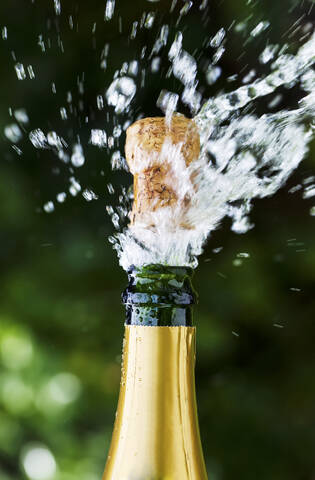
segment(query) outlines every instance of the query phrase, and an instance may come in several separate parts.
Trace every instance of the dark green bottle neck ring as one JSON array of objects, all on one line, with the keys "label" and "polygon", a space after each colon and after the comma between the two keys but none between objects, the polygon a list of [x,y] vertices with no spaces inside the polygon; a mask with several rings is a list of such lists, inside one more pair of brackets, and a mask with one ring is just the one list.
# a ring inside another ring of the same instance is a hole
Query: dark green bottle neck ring
[{"label": "dark green bottle neck ring", "polygon": [[192,286],[191,281],[193,270],[188,267],[178,267],[153,264],[140,267],[130,267],[128,274],[129,283],[127,288],[123,293],[122,300],[126,307],[126,325],[165,326],[189,326],[193,325],[192,314],[192,306],[197,300],[197,296]]}]

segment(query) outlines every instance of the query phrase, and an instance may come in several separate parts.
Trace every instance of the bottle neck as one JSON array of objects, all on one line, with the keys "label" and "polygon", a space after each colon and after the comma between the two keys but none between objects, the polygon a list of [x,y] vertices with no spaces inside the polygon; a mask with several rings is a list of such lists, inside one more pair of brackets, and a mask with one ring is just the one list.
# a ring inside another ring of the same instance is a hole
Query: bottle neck
[{"label": "bottle neck", "polygon": [[131,267],[128,272],[129,284],[122,297],[123,302],[126,306],[126,325],[161,326],[193,326],[192,309],[192,305],[196,303],[197,297],[192,287],[191,280],[193,270],[188,267],[178,267],[159,265],[147,265],[142,267]]}]

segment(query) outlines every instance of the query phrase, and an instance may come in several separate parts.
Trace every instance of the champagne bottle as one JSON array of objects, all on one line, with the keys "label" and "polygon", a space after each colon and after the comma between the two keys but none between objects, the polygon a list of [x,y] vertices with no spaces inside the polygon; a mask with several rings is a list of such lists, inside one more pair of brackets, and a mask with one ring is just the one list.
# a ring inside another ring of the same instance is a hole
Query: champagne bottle
[{"label": "champagne bottle", "polygon": [[191,285],[192,269],[184,267],[174,267],[158,265],[148,265],[141,268],[130,268],[129,273],[129,285],[123,295],[123,301],[126,306],[126,317],[120,392],[114,429],[103,480],[206,480],[207,476],[199,433],[196,402],[194,369],[195,361],[195,329],[192,318],[192,305],[195,301],[196,297]]}]

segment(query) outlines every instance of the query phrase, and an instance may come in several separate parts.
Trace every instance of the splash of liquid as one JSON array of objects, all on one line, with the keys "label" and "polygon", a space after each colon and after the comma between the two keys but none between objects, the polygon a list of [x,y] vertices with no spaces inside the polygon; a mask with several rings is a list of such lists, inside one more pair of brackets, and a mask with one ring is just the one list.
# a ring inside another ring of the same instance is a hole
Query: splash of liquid
[{"label": "splash of liquid", "polygon": [[[101,128],[90,128],[88,146],[75,130],[74,121],[89,124],[90,119],[83,114],[85,81],[84,74],[77,76],[77,92],[69,90],[57,112],[64,126],[70,123],[73,134],[61,133],[49,123],[49,129],[33,125],[25,109],[10,111],[10,123],[4,128],[4,134],[17,154],[22,156],[24,133],[35,149],[51,151],[68,170],[67,185],[63,186],[53,199],[45,199],[41,210],[49,215],[69,197],[82,196],[88,203],[100,197],[87,185],[83,185],[78,172],[88,164],[88,149],[90,145],[103,149],[109,154],[112,169],[128,169],[118,141],[128,126],[135,120],[143,116],[138,108],[133,108],[139,92],[144,86],[149,72],[153,75],[160,71],[163,53],[171,63],[165,76],[182,85],[182,91],[177,87],[175,92],[167,90],[161,77],[162,88],[156,104],[164,113],[169,125],[175,111],[185,106],[191,113],[199,130],[202,148],[199,159],[186,169],[180,155],[172,158],[172,146],[168,147],[173,169],[178,173],[177,194],[182,199],[187,192],[193,197],[186,217],[191,229],[185,229],[176,225],[176,213],[166,208],[155,211],[154,229],[137,223],[124,229],[120,226],[127,221],[132,199],[125,187],[121,188],[118,207],[109,204],[106,208],[118,233],[108,239],[118,252],[120,263],[126,270],[130,264],[163,263],[174,265],[196,265],[206,239],[227,215],[231,218],[233,231],[243,234],[252,227],[249,215],[254,199],[272,195],[283,185],[305,156],[314,133],[315,85],[315,36],[310,34],[309,23],[304,25],[303,36],[308,38],[295,55],[287,53],[289,46],[267,44],[259,56],[259,63],[270,71],[259,78],[255,69],[250,69],[241,80],[242,86],[228,93],[220,93],[207,100],[199,87],[200,69],[198,56],[183,49],[183,33],[178,30],[173,40],[171,23],[160,25],[158,33],[152,46],[142,45],[138,58],[124,61],[101,93],[97,92],[95,103],[97,111],[106,112],[106,120],[102,119]],[[221,27],[213,37],[204,39],[203,46],[212,50],[212,57],[203,70],[208,85],[213,85],[223,77],[220,61],[225,54],[228,32]],[[301,91],[301,101],[295,109],[260,115],[256,113],[256,106],[268,96],[274,95],[263,108],[269,112],[282,102],[283,92],[297,86]],[[142,12],[141,18],[131,22],[129,39],[131,43],[142,31],[152,30],[158,23],[158,15],[154,12]],[[270,27],[270,22],[264,20],[248,28],[246,21],[234,24],[234,31],[247,37],[244,43],[255,40]],[[17,60],[13,51],[15,76],[20,86],[31,80],[35,83],[40,73],[37,68]],[[103,20],[109,25],[118,17],[118,26],[120,33],[122,21],[114,0],[106,0]],[[315,181],[312,179],[294,188],[301,188],[303,198],[312,198],[315,194]],[[111,45],[107,42],[101,52],[100,67],[105,72],[110,64]],[[37,42],[43,56],[51,47],[51,37],[39,34]],[[180,11],[176,27],[193,5],[187,1]],[[60,0],[53,0],[56,19],[64,15]],[[61,35],[57,29],[56,45],[60,54],[65,53]],[[50,87],[51,95],[57,95],[59,86],[52,80]],[[71,32],[78,28],[71,14],[68,21]],[[7,27],[2,28],[2,39],[9,43]],[[113,183],[107,183],[108,192],[112,195],[114,191]],[[198,8],[203,12],[208,2],[204,0]],[[93,39],[96,31],[96,21],[90,30]],[[226,79],[227,84],[240,77],[235,75]],[[190,179],[193,175],[195,188],[192,193]],[[171,15],[177,5],[174,1],[170,10]],[[314,206],[309,213],[314,215]],[[115,112],[110,119],[110,111]]]},{"label": "splash of liquid", "polygon": [[[246,233],[252,226],[248,216],[254,199],[273,195],[284,183],[301,162],[308,150],[308,145],[314,135],[313,122],[315,110],[315,73],[312,67],[315,62],[315,34],[299,50],[295,56],[284,53],[278,56],[271,66],[272,72],[263,78],[247,84],[228,94],[222,94],[207,101],[194,119],[199,129],[201,140],[201,153],[198,161],[191,164],[184,176],[181,172],[185,169],[184,163],[176,169],[180,180],[177,194],[180,199],[189,189],[189,179],[193,175],[195,187],[186,219],[191,228],[185,229],[175,223],[179,212],[164,208],[152,213],[154,229],[138,223],[129,226],[126,231],[117,235],[113,246],[118,250],[121,265],[126,269],[132,264],[139,265],[150,263],[196,266],[198,256],[208,235],[216,228],[226,215],[232,218],[232,230],[238,233]],[[276,91],[281,86],[293,86],[299,82],[305,93],[297,109],[266,114],[259,117],[253,113],[246,113],[245,107],[251,106],[256,100]],[[171,49],[170,57],[173,61],[173,74],[185,84],[184,97],[193,110],[198,109],[199,98],[195,88],[196,69],[194,59],[181,49],[181,37],[177,37]],[[177,105],[171,94],[166,94],[165,110],[169,122]],[[304,192],[306,196],[315,194],[314,183]],[[212,43],[220,42],[218,36]],[[262,57],[266,62],[266,52]],[[173,157],[170,149],[169,158]]]}]

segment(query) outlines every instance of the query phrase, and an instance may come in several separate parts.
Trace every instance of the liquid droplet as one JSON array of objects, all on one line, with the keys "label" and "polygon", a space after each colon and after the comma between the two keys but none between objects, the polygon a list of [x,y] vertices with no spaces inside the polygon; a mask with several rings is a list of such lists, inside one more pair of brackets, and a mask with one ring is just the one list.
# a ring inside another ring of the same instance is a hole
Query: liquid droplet
[{"label": "liquid droplet", "polygon": [[73,177],[70,177],[70,184],[69,191],[72,196],[76,196],[81,190],[81,186],[79,182]]},{"label": "liquid droplet", "polygon": [[308,186],[304,189],[303,198],[306,199],[311,198],[315,196],[315,184],[312,184]]},{"label": "liquid droplet", "polygon": [[34,79],[35,77],[35,75],[32,65],[28,65],[27,69],[29,76],[30,79]]},{"label": "liquid droplet", "polygon": [[260,53],[259,59],[262,64],[266,64],[271,60],[274,58],[276,53],[279,48],[278,45],[267,45],[266,47],[261,54]]},{"label": "liquid droplet", "polygon": [[226,33],[224,29],[222,28],[221,28],[210,41],[209,44],[210,46],[214,48],[218,48],[221,44],[225,37]]},{"label": "liquid droplet", "polygon": [[60,15],[61,13],[61,4],[60,0],[54,0],[54,6],[56,15]]},{"label": "liquid droplet", "polygon": [[29,135],[29,138],[34,147],[40,149],[46,149],[48,144],[46,136],[42,130],[40,129],[34,129],[36,130],[31,131]]},{"label": "liquid droplet", "polygon": [[116,126],[115,126],[113,130],[113,136],[116,138],[120,137],[121,133],[122,133],[122,129],[120,125]]},{"label": "liquid droplet", "polygon": [[170,120],[171,117],[176,110],[177,104],[179,99],[179,95],[165,90],[162,90],[157,101],[157,106],[164,112],[167,119]]},{"label": "liquid droplet", "polygon": [[29,119],[27,113],[25,109],[16,109],[14,112],[14,116],[17,121],[23,124],[27,124],[29,121]]},{"label": "liquid droplet", "polygon": [[50,132],[48,133],[47,134],[47,141],[49,145],[58,149],[62,149],[63,145],[62,144],[61,138],[58,136],[56,132]]},{"label": "liquid droplet", "polygon": [[4,130],[4,133],[8,140],[9,140],[13,143],[15,143],[19,142],[22,138],[23,137],[22,132],[18,125],[16,124],[13,124],[6,126]]},{"label": "liquid droplet", "polygon": [[222,71],[222,69],[218,66],[213,66],[211,65],[208,69],[206,73],[206,78],[209,85],[211,85],[215,83],[221,75]]},{"label": "liquid droplet", "polygon": [[115,6],[115,0],[107,0],[107,1],[105,9],[105,20],[107,21],[111,20],[114,14]]},{"label": "liquid droplet", "polygon": [[270,24],[270,22],[266,21],[260,21],[257,26],[250,32],[250,35],[253,37],[257,37],[257,36],[268,28],[269,28]]},{"label": "liquid droplet", "polygon": [[86,201],[98,200],[98,196],[90,189],[85,189],[82,193],[83,196]]},{"label": "liquid droplet", "polygon": [[105,131],[100,129],[92,129],[91,131],[90,142],[92,145],[97,146],[101,148],[106,146],[107,144],[107,135]]},{"label": "liquid droplet", "polygon": [[151,66],[151,70],[153,73],[157,73],[159,71],[160,67],[161,61],[160,57],[155,57],[152,59]]},{"label": "liquid droplet", "polygon": [[127,110],[136,92],[136,86],[134,81],[132,78],[125,76],[117,79],[112,82],[106,93],[106,97],[108,104],[114,106],[116,113],[120,113]]},{"label": "liquid droplet", "polygon": [[2,38],[3,40],[7,40],[8,36],[8,31],[6,26],[5,25],[2,29]]},{"label": "liquid droplet", "polygon": [[65,107],[61,107],[60,110],[60,115],[62,119],[63,120],[67,120],[68,116],[67,115],[67,111]]},{"label": "liquid droplet", "polygon": [[26,73],[24,67],[25,66],[21,63],[16,63],[15,65],[15,69],[17,77],[19,80],[23,80],[26,79]]},{"label": "liquid droplet", "polygon": [[83,153],[83,149],[81,145],[79,144],[75,144],[73,147],[73,152],[71,158],[71,164],[78,168],[84,165],[85,161],[85,158]]},{"label": "liquid droplet", "polygon": [[99,110],[102,110],[104,107],[104,100],[102,95],[98,95],[97,98],[97,106]]},{"label": "liquid droplet", "polygon": [[112,154],[111,161],[111,166],[113,170],[117,170],[123,168],[124,164],[123,157],[121,156],[120,151],[116,151]]},{"label": "liquid droplet", "polygon": [[47,202],[43,207],[43,208],[46,213],[50,213],[54,211],[55,207],[54,208],[54,203],[51,201]]},{"label": "liquid droplet", "polygon": [[61,192],[57,194],[56,198],[59,203],[63,203],[66,199],[67,194],[65,192]]},{"label": "liquid droplet", "polygon": [[149,12],[146,17],[146,19],[144,25],[146,29],[148,29],[152,28],[155,18],[155,13],[153,12]]}]

